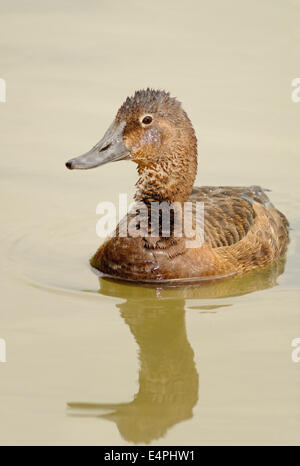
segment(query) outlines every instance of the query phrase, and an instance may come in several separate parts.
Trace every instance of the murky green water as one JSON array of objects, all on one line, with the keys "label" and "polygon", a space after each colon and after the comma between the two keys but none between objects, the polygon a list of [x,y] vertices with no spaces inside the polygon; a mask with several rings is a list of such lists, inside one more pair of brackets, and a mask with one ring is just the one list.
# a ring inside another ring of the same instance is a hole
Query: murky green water
[{"label": "murky green water", "polygon": [[[299,142],[300,104],[291,102],[291,81],[297,74],[300,8],[299,1],[264,2],[202,2],[143,4],[133,2],[38,2],[34,0],[25,3],[2,1],[0,8],[0,77],[7,82],[7,103],[0,103],[1,197],[1,287],[0,338],[6,339],[7,363],[0,363],[0,444],[9,444],[187,444],[299,444],[300,410],[300,363],[293,363],[291,341],[300,335],[299,300]],[[124,161],[89,172],[68,172],[63,165],[66,160],[87,150],[99,139],[127,94],[147,85],[168,89],[181,99],[194,124],[199,140],[199,170],[197,184],[228,185],[260,185],[272,189],[271,200],[288,216],[292,229],[287,259],[259,272],[236,279],[185,287],[158,288],[130,285],[96,277],[87,262],[101,241],[96,235],[96,206],[101,200],[117,202],[119,192],[132,194],[136,176],[134,165]]]}]

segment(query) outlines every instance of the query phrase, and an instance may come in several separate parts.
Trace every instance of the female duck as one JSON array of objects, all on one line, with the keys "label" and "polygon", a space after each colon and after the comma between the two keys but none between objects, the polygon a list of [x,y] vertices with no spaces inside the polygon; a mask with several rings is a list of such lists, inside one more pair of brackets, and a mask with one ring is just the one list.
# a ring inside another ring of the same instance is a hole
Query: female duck
[{"label": "female duck", "polygon": [[[197,142],[192,124],[178,101],[165,92],[149,89],[136,92],[134,96],[126,100],[119,110],[114,121],[101,140],[89,152],[66,163],[68,169],[88,169],[113,161],[129,159],[136,163],[139,176],[135,199],[150,207],[155,202],[164,202],[169,204],[182,205],[187,201],[195,203],[198,201],[204,203],[204,241],[199,248],[188,247],[184,235],[176,235],[175,227],[169,236],[165,235],[161,227],[156,235],[149,236],[146,230],[144,235],[118,235],[118,231],[100,247],[91,260],[91,265],[103,273],[126,279],[146,281],[150,280],[193,279],[239,274],[267,265],[284,254],[288,243],[288,223],[284,215],[273,206],[261,188],[254,186],[248,188],[226,187],[193,187],[197,169]],[[151,224],[150,215],[146,225]]]}]

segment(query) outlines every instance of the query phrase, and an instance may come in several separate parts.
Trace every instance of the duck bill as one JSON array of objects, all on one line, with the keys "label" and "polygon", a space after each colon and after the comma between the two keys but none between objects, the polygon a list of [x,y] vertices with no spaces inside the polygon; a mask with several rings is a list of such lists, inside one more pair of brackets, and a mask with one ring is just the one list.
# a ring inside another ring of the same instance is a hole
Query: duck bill
[{"label": "duck bill", "polygon": [[102,139],[88,152],[78,157],[71,159],[66,163],[66,167],[70,169],[87,169],[94,168],[107,163],[125,159],[128,159],[130,154],[123,141],[123,133],[125,125],[125,122],[117,123],[119,122],[114,122],[108,129]]}]

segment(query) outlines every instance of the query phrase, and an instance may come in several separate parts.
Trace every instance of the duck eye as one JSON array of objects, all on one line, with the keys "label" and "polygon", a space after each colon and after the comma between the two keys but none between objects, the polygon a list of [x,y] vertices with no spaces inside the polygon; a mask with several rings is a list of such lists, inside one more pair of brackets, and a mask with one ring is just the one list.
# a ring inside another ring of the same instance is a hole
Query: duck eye
[{"label": "duck eye", "polygon": [[148,115],[149,116],[145,116],[142,121],[142,123],[147,125],[151,123],[153,119],[152,118],[152,117]]}]

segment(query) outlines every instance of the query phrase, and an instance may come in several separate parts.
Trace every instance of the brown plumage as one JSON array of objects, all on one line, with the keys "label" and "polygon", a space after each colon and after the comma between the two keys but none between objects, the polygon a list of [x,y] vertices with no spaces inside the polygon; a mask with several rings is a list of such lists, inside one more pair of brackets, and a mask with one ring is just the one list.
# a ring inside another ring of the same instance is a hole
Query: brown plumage
[{"label": "brown plumage", "polygon": [[[124,158],[129,158],[136,163],[139,175],[135,197],[136,201],[143,201],[149,208],[143,237],[118,237],[118,228],[116,234],[102,245],[91,260],[91,265],[103,273],[125,279],[146,281],[150,280],[193,279],[240,274],[269,264],[279,257],[285,254],[288,242],[288,220],[270,202],[264,190],[257,186],[243,187],[193,187],[197,169],[197,141],[191,122],[178,101],[165,92],[148,89],[136,92],[134,96],[126,100],[117,113],[113,128],[122,128],[122,158],[113,151],[114,139],[105,137],[93,150],[97,149],[98,153],[109,149],[113,154],[108,157],[109,161]],[[149,213],[151,204],[157,202],[176,203],[182,207],[186,201],[204,203],[204,242],[200,248],[186,248],[186,237],[177,237],[173,226],[170,237],[166,237],[161,228],[154,238],[147,235],[151,222]],[[77,158],[67,163],[68,168],[88,168],[96,165],[82,166]],[[129,213],[128,220],[133,216]]]}]

